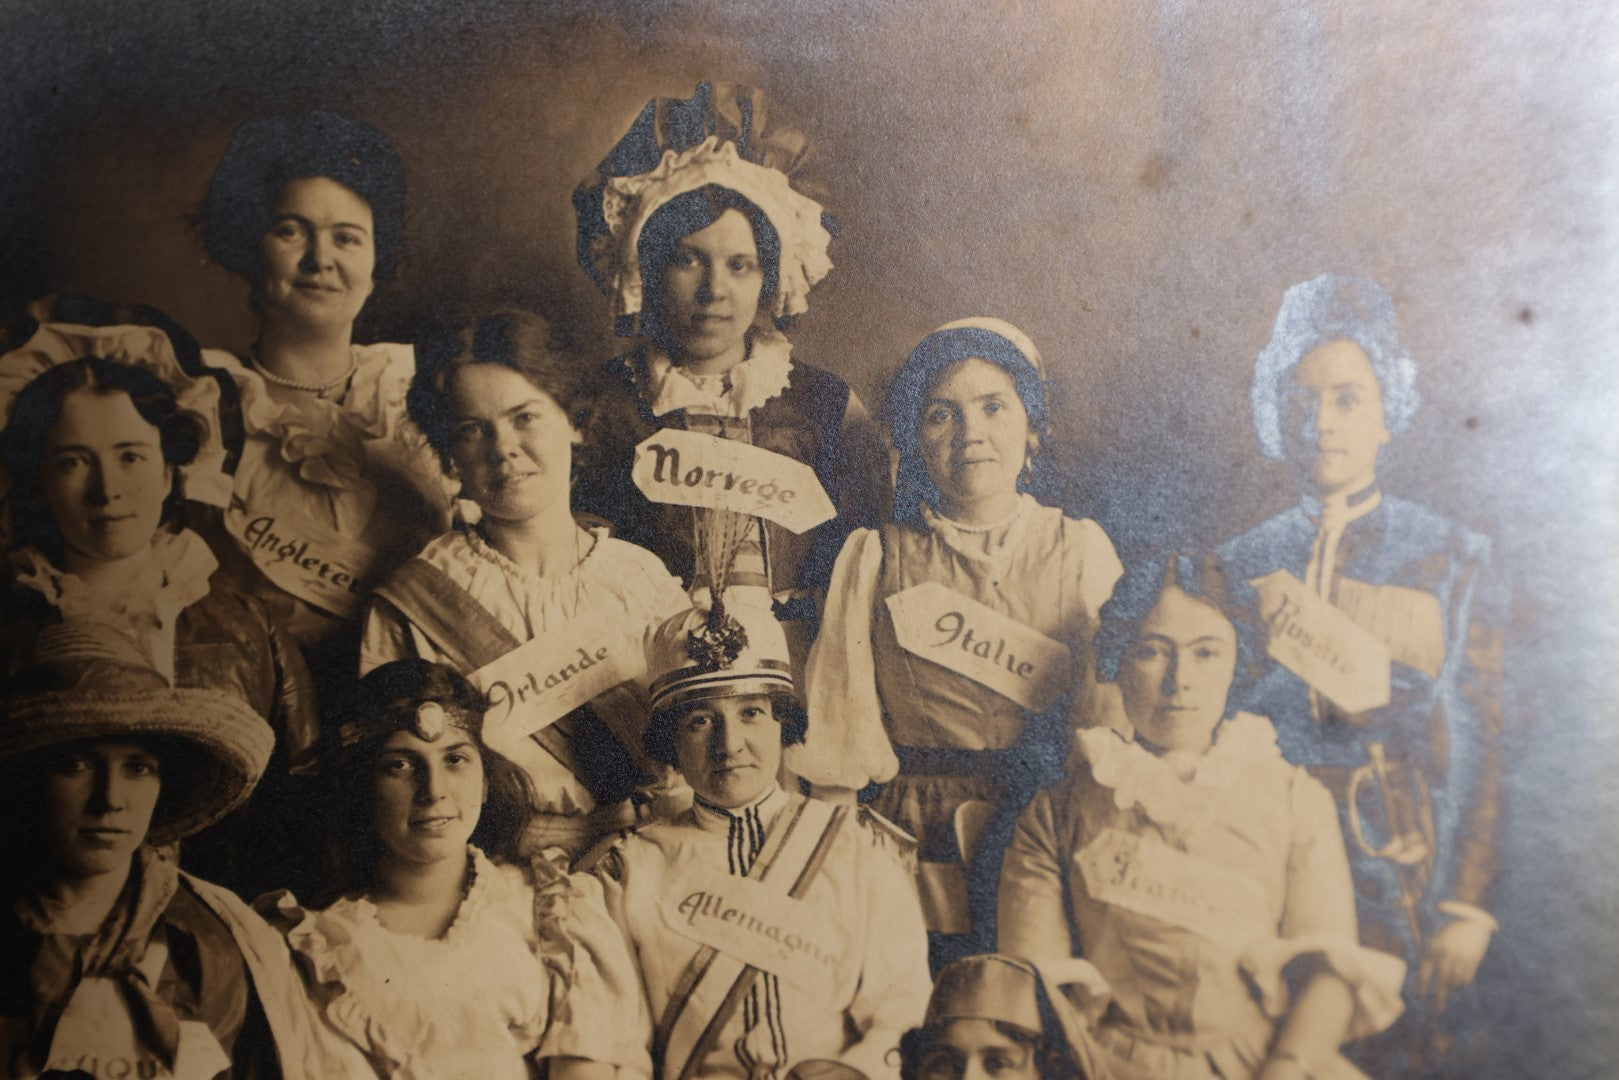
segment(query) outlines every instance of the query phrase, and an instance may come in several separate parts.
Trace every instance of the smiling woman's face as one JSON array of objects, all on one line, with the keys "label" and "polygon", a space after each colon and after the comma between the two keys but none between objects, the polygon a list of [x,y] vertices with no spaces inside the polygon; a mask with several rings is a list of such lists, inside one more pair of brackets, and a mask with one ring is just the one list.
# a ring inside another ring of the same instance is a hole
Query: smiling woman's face
[{"label": "smiling woman's face", "polygon": [[408,730],[396,731],[385,740],[374,757],[371,784],[371,820],[388,858],[421,865],[449,858],[464,858],[466,846],[480,819],[486,788],[481,754],[467,731],[451,724],[436,740],[425,740]]},{"label": "smiling woman's face", "polygon": [[373,290],[376,261],[373,215],[367,200],[327,176],[292,180],[283,189],[273,211],[272,225],[260,242],[265,271],[257,293],[261,318],[304,329],[350,329]]},{"label": "smiling woman's face", "polygon": [[517,525],[543,514],[567,514],[569,509],[572,448],[582,438],[558,402],[515,370],[496,364],[471,364],[457,370],[451,389],[450,461],[463,486],[464,497],[476,502],[488,520]]}]

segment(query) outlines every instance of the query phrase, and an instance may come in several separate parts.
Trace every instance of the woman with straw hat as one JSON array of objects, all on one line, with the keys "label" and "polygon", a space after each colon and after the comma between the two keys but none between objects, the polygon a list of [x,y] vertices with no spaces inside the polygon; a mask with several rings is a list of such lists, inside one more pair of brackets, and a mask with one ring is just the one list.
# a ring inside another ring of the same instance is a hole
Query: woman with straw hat
[{"label": "woman with straw hat", "polygon": [[103,624],[65,622],[45,629],[6,686],[0,723],[0,792],[4,813],[0,858],[8,869],[0,900],[0,1036],[7,1075],[25,1078],[76,1070],[95,1077],[136,1076],[324,1075],[322,1052],[284,949],[273,932],[231,893],[181,872],[161,846],[195,833],[243,802],[266,764],[275,738],[269,727],[241,699],[215,689],[171,687],[129,638]]},{"label": "woman with straw hat", "polygon": [[6,487],[7,535],[4,590],[0,590],[0,639],[14,663],[39,629],[67,619],[98,621],[126,635],[171,685],[230,692],[279,733],[267,784],[244,809],[186,846],[185,866],[248,895],[287,881],[301,866],[293,836],[299,829],[297,781],[288,772],[317,737],[313,693],[304,663],[260,602],[232,590],[204,540],[179,524],[184,503],[229,501],[232,466],[242,444],[231,383],[205,368],[189,335],[152,309],[120,309],[74,296],[41,300],[8,330],[0,368],[0,483]]}]

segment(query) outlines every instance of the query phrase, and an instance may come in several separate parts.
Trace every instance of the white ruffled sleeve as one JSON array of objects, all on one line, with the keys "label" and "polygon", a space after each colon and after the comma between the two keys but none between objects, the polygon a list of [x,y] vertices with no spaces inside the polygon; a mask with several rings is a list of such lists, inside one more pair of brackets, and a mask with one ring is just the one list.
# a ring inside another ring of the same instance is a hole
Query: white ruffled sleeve
[{"label": "white ruffled sleeve", "polygon": [[1296,768],[1292,802],[1294,832],[1280,937],[1248,948],[1240,959],[1242,968],[1252,980],[1266,1013],[1281,1018],[1290,1006],[1284,971],[1294,960],[1308,955],[1317,959],[1352,988],[1355,1008],[1344,1040],[1359,1039],[1386,1029],[1404,1009],[1401,992],[1406,963],[1394,955],[1360,946],[1348,862],[1332,797],[1318,781]]},{"label": "white ruffled sleeve", "polygon": [[877,691],[872,641],[877,582],[883,558],[881,535],[874,530],[858,530],[850,534],[835,564],[821,629],[807,659],[805,696],[809,722],[806,742],[786,748],[785,763],[789,771],[817,786],[858,790],[871,782],[887,782],[898,773],[898,762],[884,728],[882,710]]}]

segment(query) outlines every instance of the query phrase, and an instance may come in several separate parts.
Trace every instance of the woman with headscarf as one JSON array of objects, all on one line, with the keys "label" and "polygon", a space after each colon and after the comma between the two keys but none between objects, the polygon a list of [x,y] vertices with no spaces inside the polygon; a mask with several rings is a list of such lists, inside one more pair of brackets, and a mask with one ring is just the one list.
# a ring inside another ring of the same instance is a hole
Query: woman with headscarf
[{"label": "woman with headscarf", "polygon": [[[1045,364],[1028,336],[1003,320],[978,318],[945,325],[926,337],[908,357],[888,395],[885,411],[899,459],[893,523],[852,534],[837,562],[824,625],[809,658],[807,699],[813,723],[806,745],[788,752],[787,767],[824,794],[848,798],[871,782],[884,785],[872,806],[920,840],[919,883],[934,942],[934,966],[993,945],[993,881],[1012,818],[1036,789],[1059,776],[1071,726],[1112,719],[1087,674],[1097,615],[1121,570],[1112,543],[1095,521],[1070,518],[1040,499],[1050,495]],[[966,866],[962,847],[968,803],[987,803],[990,811],[973,867]]]},{"label": "woman with headscarf", "polygon": [[[1502,699],[1507,598],[1486,537],[1421,505],[1382,492],[1385,449],[1409,424],[1419,404],[1415,363],[1398,340],[1392,298],[1373,281],[1328,273],[1285,290],[1270,342],[1255,360],[1251,395],[1254,427],[1265,456],[1289,463],[1303,491],[1300,502],[1221,547],[1227,565],[1258,588],[1271,629],[1274,656],[1245,706],[1273,717],[1287,759],[1307,767],[1335,796],[1355,878],[1362,935],[1371,944],[1408,960],[1407,1018],[1362,1052],[1369,1066],[1472,1070],[1483,1053],[1478,995],[1467,993],[1499,927],[1490,910],[1502,798],[1506,725]],[[1358,661],[1345,675],[1285,647],[1302,634],[1313,634]]]}]

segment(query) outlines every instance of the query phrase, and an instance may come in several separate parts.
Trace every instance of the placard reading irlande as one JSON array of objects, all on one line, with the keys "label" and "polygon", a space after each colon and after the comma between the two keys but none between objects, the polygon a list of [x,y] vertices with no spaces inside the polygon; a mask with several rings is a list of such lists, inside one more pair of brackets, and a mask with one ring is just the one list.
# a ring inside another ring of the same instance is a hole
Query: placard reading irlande
[{"label": "placard reading irlande", "polygon": [[790,457],[743,442],[679,429],[661,429],[637,445],[631,476],[638,488],[654,502],[725,509],[766,518],[795,533],[802,533],[835,517],[836,510],[812,468]]},{"label": "placard reading irlande", "polygon": [[900,645],[917,656],[961,674],[1037,713],[1055,704],[1072,680],[1074,658],[1066,645],[941,584],[930,582],[913,586],[889,597],[886,602]]},{"label": "placard reading irlande", "polygon": [[1384,706],[1390,701],[1390,651],[1387,646],[1341,611],[1306,588],[1302,582],[1287,570],[1279,569],[1252,582],[1260,594],[1261,608],[1269,629],[1267,653],[1346,712],[1357,713]]},{"label": "placard reading irlande", "polygon": [[641,674],[645,664],[641,639],[607,627],[592,634],[589,628],[571,627],[567,633],[549,634],[533,639],[473,673],[470,680],[488,696],[489,708],[484,721],[483,736],[495,749],[533,734],[608,690]]},{"label": "placard reading irlande", "polygon": [[1078,854],[1077,861],[1088,893],[1096,900],[1179,926],[1210,940],[1238,949],[1274,934],[1274,922],[1269,912],[1264,886],[1256,878],[1233,868],[1176,850],[1152,838],[1137,836],[1112,827],[1105,829]]},{"label": "placard reading irlande", "polygon": [[679,934],[781,978],[812,994],[827,995],[833,991],[838,959],[844,948],[842,936],[831,920],[815,906],[761,882],[746,878],[693,874],[681,880],[660,903],[660,911],[668,926]]},{"label": "placard reading irlande", "polygon": [[263,574],[280,589],[334,615],[350,619],[366,599],[366,576],[375,564],[376,553],[369,545],[341,534],[306,516],[280,509],[271,511],[248,507],[234,498],[224,517],[227,530],[248,553]]}]

